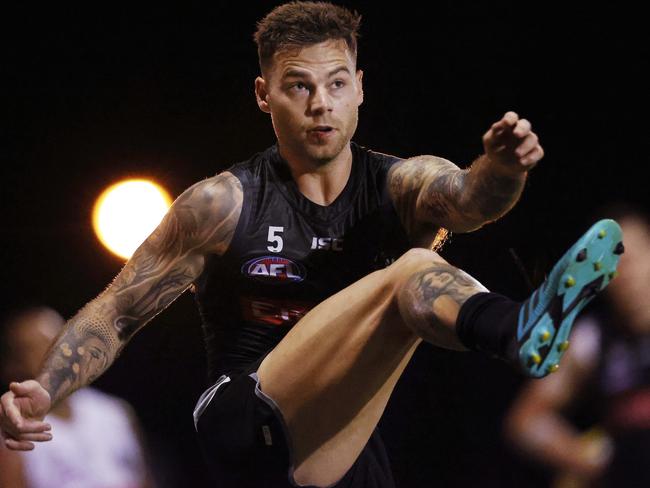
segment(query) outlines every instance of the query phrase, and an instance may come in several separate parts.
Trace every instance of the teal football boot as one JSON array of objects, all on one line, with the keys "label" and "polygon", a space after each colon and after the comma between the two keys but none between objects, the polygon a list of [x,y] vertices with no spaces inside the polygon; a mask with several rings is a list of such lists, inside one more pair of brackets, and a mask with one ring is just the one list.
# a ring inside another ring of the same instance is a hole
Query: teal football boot
[{"label": "teal football boot", "polygon": [[519,364],[525,375],[540,378],[557,370],[562,356],[569,346],[568,338],[576,316],[616,275],[616,269],[620,256],[624,251],[621,228],[614,220],[606,219],[595,223],[563,256],[554,267],[546,280],[521,307],[518,318],[517,341]]}]

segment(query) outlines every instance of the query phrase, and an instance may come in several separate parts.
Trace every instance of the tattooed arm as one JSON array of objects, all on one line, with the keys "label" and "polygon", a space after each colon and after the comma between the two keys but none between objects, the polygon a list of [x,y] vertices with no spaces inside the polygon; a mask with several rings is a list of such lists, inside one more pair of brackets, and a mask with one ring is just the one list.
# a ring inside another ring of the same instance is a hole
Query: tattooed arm
[{"label": "tattooed arm", "polygon": [[[233,174],[225,172],[212,178],[199,182],[184,192],[174,203],[158,227],[137,250],[108,288],[79,311],[67,324],[52,346],[37,381],[25,382],[24,388],[33,388],[42,396],[47,396],[37,388],[39,383],[48,394],[52,405],[82,386],[88,385],[106,370],[135,333],[187,289],[203,270],[206,255],[212,253],[223,254],[229,245],[239,218],[243,198],[241,184]],[[31,440],[49,440],[27,436],[14,424],[21,423],[41,432],[45,425],[36,421],[27,422],[20,414],[32,419],[43,419],[42,405],[19,405],[21,398],[25,397],[25,390],[18,384],[11,384],[11,391],[3,396],[0,411],[0,427],[11,449],[32,449]]]},{"label": "tattooed arm", "polygon": [[396,208],[407,231],[412,237],[423,225],[434,224],[456,232],[465,232],[477,229],[486,223],[497,219],[511,209],[519,198],[524,186],[527,172],[542,158],[543,152],[536,135],[530,130],[530,123],[509,111],[499,122],[495,123],[483,137],[485,154],[478,158],[468,169],[462,170],[448,160],[433,156],[419,156],[405,160],[394,165],[389,174],[389,190]]}]

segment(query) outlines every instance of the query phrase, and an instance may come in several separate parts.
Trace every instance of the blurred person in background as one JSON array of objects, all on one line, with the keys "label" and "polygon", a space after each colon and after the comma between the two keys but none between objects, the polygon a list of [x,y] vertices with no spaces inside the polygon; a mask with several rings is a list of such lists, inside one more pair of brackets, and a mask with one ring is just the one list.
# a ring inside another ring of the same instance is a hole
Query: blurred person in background
[{"label": "blurred person in background", "polygon": [[[650,486],[650,216],[639,209],[626,205],[617,204],[608,208],[607,214],[618,221],[623,229],[626,251],[619,264],[619,276],[610,286],[602,301],[577,323],[572,336],[573,347],[567,352],[561,368],[554,374],[541,381],[531,382],[520,393],[506,419],[505,426],[506,436],[518,450],[553,471],[554,487],[610,486],[623,487]],[[594,426],[581,432],[577,420],[590,419]],[[571,420],[571,410],[581,405],[582,416]]]},{"label": "blurred person in background", "polygon": [[[38,450],[25,452],[12,451],[0,444],[0,488],[61,488],[72,487],[95,488],[141,488],[154,486],[148,469],[136,419],[129,405],[124,401],[101,392],[93,388],[84,388],[63,400],[53,408],[47,418],[57,436],[57,442],[43,446]],[[53,309],[44,307],[31,307],[11,314],[4,322],[0,331],[0,377],[5,385],[8,379],[21,381],[35,377],[51,344],[65,323],[63,318]]]}]

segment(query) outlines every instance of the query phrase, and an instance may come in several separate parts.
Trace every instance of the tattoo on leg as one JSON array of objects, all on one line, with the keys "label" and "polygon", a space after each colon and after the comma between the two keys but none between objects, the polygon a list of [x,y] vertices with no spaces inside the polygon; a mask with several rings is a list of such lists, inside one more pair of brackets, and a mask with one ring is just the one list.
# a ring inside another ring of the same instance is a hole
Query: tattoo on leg
[{"label": "tattoo on leg", "polygon": [[463,271],[443,262],[434,262],[431,266],[411,276],[400,291],[398,298],[403,317],[410,326],[424,339],[435,344],[450,347],[459,346],[454,332],[455,320],[450,320],[449,316],[455,316],[463,303],[476,293],[487,291],[479,282]]},{"label": "tattoo on leg", "polygon": [[461,270],[445,263],[435,263],[433,266],[417,273],[410,279],[408,285],[417,296],[420,296],[422,301],[432,305],[435,300],[442,295],[446,295],[450,297],[457,303],[461,305],[471,296],[484,289],[480,283],[469,275]]}]

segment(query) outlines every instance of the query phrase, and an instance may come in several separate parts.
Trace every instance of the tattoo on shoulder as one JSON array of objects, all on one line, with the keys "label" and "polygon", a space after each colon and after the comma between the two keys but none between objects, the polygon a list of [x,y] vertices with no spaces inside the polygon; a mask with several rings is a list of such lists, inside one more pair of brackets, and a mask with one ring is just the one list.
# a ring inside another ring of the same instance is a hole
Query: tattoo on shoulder
[{"label": "tattoo on shoulder", "polygon": [[116,309],[120,312],[113,323],[122,340],[129,339],[142,323],[147,321],[169,304],[196,279],[202,270],[206,255],[212,253],[222,254],[227,248],[233,236],[241,211],[243,196],[241,184],[231,172],[222,174],[194,185],[179,197],[158,227],[136,252],[112,285]]}]

